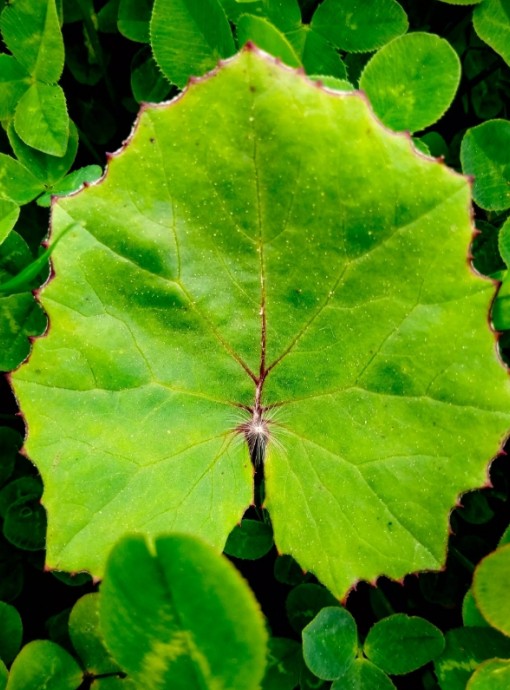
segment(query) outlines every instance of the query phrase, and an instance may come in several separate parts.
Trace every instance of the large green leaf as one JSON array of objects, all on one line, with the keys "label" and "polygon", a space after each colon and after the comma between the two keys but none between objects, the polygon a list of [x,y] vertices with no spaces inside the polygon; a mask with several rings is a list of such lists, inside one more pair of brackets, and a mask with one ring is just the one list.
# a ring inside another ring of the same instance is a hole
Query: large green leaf
[{"label": "large green leaf", "polygon": [[107,552],[121,533],[140,529],[152,535],[172,528],[197,534],[220,550],[252,498],[252,470],[244,432],[265,458],[266,497],[278,551],[291,554],[340,597],[357,580],[440,567],[445,557],[449,511],[459,493],[485,482],[487,462],[497,452],[510,424],[510,389],[486,321],[494,286],[471,272],[465,259],[472,232],[468,180],[436,161],[416,154],[408,138],[381,127],[361,94],[330,92],[249,49],[168,105],[145,108],[126,149],[111,161],[104,181],[53,205],[52,228],[56,235],[76,222],[53,252],[56,277],[40,294],[52,324],[46,337],[36,342],[30,362],[14,374],[15,391],[28,422],[27,450],[43,476],[48,517],[48,563],[55,568],[102,573]]}]

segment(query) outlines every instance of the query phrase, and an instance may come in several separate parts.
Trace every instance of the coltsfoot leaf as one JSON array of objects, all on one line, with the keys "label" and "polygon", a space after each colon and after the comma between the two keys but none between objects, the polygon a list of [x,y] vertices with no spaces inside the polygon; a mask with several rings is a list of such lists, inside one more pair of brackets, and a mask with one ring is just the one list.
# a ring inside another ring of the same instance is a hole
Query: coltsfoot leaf
[{"label": "coltsfoot leaf", "polygon": [[488,461],[497,453],[510,425],[510,388],[486,320],[494,284],[473,274],[466,257],[472,234],[469,180],[415,151],[408,137],[390,132],[379,123],[363,96],[355,92],[331,92],[249,48],[169,104],[144,108],[126,148],[111,160],[104,180],[73,196],[55,201],[52,212],[53,237],[75,223],[53,252],[55,277],[40,293],[50,319],[49,333],[36,342],[29,363],[13,374],[14,387],[28,425],[27,451],[41,472],[45,486],[43,502],[48,512],[48,563],[53,568],[102,574],[108,550],[123,532],[140,530],[151,535],[174,529],[201,536],[220,551],[252,499],[252,469],[246,435],[264,463],[266,499],[278,551],[290,554],[341,598],[358,579],[399,578],[409,572],[440,567],[445,559],[449,512],[459,493],[485,483]]}]

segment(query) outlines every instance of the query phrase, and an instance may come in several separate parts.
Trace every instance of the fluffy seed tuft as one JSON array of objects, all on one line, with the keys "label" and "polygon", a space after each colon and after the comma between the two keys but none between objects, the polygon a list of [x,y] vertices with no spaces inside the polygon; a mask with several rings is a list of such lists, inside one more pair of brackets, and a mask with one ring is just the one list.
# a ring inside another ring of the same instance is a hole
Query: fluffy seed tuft
[{"label": "fluffy seed tuft", "polygon": [[270,435],[268,425],[261,411],[253,409],[251,418],[239,426],[238,430],[243,433],[247,441],[252,462],[255,468],[261,465],[264,461],[266,448]]}]

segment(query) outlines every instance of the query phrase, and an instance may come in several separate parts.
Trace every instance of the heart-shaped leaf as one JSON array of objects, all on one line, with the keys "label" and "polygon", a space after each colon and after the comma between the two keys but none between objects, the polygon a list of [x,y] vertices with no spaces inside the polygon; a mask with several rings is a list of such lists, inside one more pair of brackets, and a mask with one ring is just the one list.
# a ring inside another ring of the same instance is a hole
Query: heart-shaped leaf
[{"label": "heart-shaped leaf", "polygon": [[481,664],[476,670],[467,686],[467,690],[507,690],[510,683],[510,660],[492,659]]},{"label": "heart-shaped leaf", "polygon": [[36,342],[29,363],[13,375],[15,389],[29,428],[26,449],[42,473],[48,517],[48,563],[55,568],[102,573],[108,551],[121,533],[136,530],[152,534],[173,529],[194,533],[219,549],[253,498],[250,453],[264,459],[266,501],[279,551],[292,554],[304,569],[311,570],[339,597],[357,580],[440,567],[445,557],[449,512],[459,493],[485,482],[488,460],[496,453],[510,425],[510,390],[486,321],[494,287],[471,272],[466,257],[472,231],[468,180],[416,151],[406,136],[392,133],[378,123],[362,94],[327,91],[249,48],[170,104],[145,108],[124,151],[111,160],[105,180],[76,195],[54,202],[52,217],[53,236],[72,226],[53,252],[56,277],[40,294],[51,321],[48,335]]},{"label": "heart-shaped leaf", "polygon": [[473,671],[480,663],[493,657],[508,658],[510,654],[510,640],[495,630],[487,627],[468,627],[450,630],[445,634],[446,645],[443,653],[434,663],[435,672],[442,690],[465,690]]},{"label": "heart-shaped leaf", "polygon": [[444,648],[444,638],[440,630],[424,618],[402,614],[394,614],[377,622],[370,630],[365,641],[363,649],[366,656],[376,665],[387,673],[393,675],[401,675],[409,673],[419,668],[440,655]]},{"label": "heart-shaped leaf", "polygon": [[310,670],[321,679],[334,680],[345,673],[354,661],[358,645],[356,623],[351,614],[345,609],[341,607],[325,607],[318,614],[302,631],[303,647],[303,655],[305,662]]},{"label": "heart-shaped leaf", "polygon": [[510,64],[510,51],[509,47],[510,31],[510,22],[508,0],[484,0],[479,7],[475,8],[473,15],[473,25],[475,30],[482,40],[484,41],[500,55],[501,55],[507,64]]},{"label": "heart-shaped leaf", "polygon": [[187,535],[173,534],[157,538],[150,549],[142,537],[126,537],[115,546],[109,558],[99,600],[100,627],[106,647],[126,672],[137,688],[184,690],[257,690],[264,675],[267,637],[263,616],[251,591],[238,572],[226,558],[220,558],[205,544]]},{"label": "heart-shaped leaf", "polygon": [[315,12],[310,26],[341,50],[356,52],[369,52],[381,47],[394,38],[405,33],[408,27],[407,16],[400,4],[394,0],[373,0],[369,3],[360,4],[353,0],[324,0]]},{"label": "heart-shaped leaf", "polygon": [[1,14],[0,25],[3,40],[18,62],[36,79],[50,83],[58,81],[64,66],[64,45],[59,23],[55,0],[18,0],[7,4]]}]

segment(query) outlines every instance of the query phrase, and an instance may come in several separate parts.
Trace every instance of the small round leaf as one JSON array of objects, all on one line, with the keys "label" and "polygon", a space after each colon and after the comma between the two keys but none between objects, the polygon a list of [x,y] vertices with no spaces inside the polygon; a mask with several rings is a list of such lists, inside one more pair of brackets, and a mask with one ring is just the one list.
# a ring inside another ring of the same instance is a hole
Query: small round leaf
[{"label": "small round leaf", "polygon": [[38,500],[42,497],[43,489],[41,480],[38,476],[25,475],[13,480],[1,489],[0,494],[0,517],[4,518],[10,506],[21,499],[29,500],[34,499]]},{"label": "small round leaf", "polygon": [[405,12],[399,3],[394,0],[373,0],[361,4],[358,0],[324,0],[315,12],[310,27],[322,35],[338,48],[350,52],[366,52],[375,50],[381,47],[396,37],[406,33],[408,26],[408,20]]},{"label": "small round leaf", "polygon": [[29,551],[35,551],[43,549],[45,545],[46,523],[46,514],[45,510],[38,499],[30,498],[22,498],[10,505],[6,513],[4,521],[3,530],[4,535],[12,544],[21,549]]},{"label": "small round leaf", "polygon": [[69,129],[69,120],[64,92],[60,86],[35,81],[20,99],[17,106],[14,119],[14,125],[17,133],[24,143],[47,154],[63,158],[68,147]]},{"label": "small round leaf", "polygon": [[268,653],[266,669],[262,684],[262,690],[294,690],[299,680],[300,671],[303,664],[301,649],[301,645],[294,640],[283,638],[270,638],[268,646]]},{"label": "small round leaf", "polygon": [[77,690],[82,681],[82,672],[76,661],[60,646],[52,642],[44,640],[37,640],[29,643],[24,647],[14,661],[11,668],[8,683],[8,690],[50,690]]},{"label": "small round leaf", "polygon": [[333,680],[344,674],[353,663],[357,649],[357,632],[355,620],[347,610],[341,607],[327,607],[322,609],[314,619],[302,630],[304,660],[309,669],[320,678],[326,680]]},{"label": "small round leaf", "polygon": [[69,635],[74,648],[87,671],[96,675],[120,672],[119,667],[113,660],[104,645],[102,633],[99,628],[99,594],[91,593],[83,596],[75,604],[69,616]]},{"label": "small round leaf", "polygon": [[171,86],[168,81],[161,72],[148,49],[144,46],[134,57],[131,66],[131,87],[134,97],[139,103],[144,102],[151,102],[156,103],[161,101],[168,96]]},{"label": "small round leaf", "polygon": [[383,671],[366,659],[355,659],[351,666],[333,683],[330,690],[394,690],[395,687],[393,683]]},{"label": "small round leaf", "polygon": [[467,131],[462,141],[460,154],[463,172],[474,176],[473,195],[475,202],[483,209],[496,211],[510,208],[510,160],[508,153],[510,146],[510,121],[495,119],[486,122]]},{"label": "small round leaf", "polygon": [[18,160],[41,182],[47,187],[52,185],[59,181],[68,171],[72,165],[76,156],[78,145],[78,132],[76,127],[72,121],[70,121],[69,137],[65,154],[61,157],[46,154],[31,147],[24,143],[17,133],[12,122],[9,125],[7,132],[11,146]]},{"label": "small round leaf", "polygon": [[394,614],[378,622],[370,629],[364,645],[364,651],[367,657],[377,666],[387,673],[394,675],[401,675],[409,673],[421,667],[441,654],[444,648],[444,637],[439,629],[426,620],[420,617],[411,617],[404,614]]},{"label": "small round leaf", "polygon": [[510,660],[492,659],[481,664],[474,672],[465,690],[507,690],[510,686]]},{"label": "small round leaf", "polygon": [[1,94],[0,105],[0,120],[7,120],[13,116],[18,102],[21,97],[27,89],[30,83],[29,76],[20,64],[13,56],[5,54],[0,54],[0,90]]},{"label": "small round leaf", "polygon": [[475,8],[473,15],[473,25],[476,32],[480,38],[484,41],[495,51],[502,56],[506,63],[510,65],[510,26],[509,5],[508,0],[484,0],[479,6]]},{"label": "small round leaf", "polygon": [[463,599],[462,612],[463,623],[465,627],[488,626],[488,623],[479,611],[471,589],[470,588]]},{"label": "small round leaf", "polygon": [[294,48],[285,35],[266,19],[262,17],[258,17],[248,14],[244,14],[239,17],[237,25],[237,36],[239,44],[242,46],[250,40],[254,42],[258,47],[276,57],[289,66],[299,67],[301,62]]},{"label": "small round leaf", "polygon": [[487,627],[465,627],[448,631],[445,636],[446,643],[444,651],[434,662],[434,667],[440,686],[443,690],[465,690],[468,681],[473,671],[479,663],[494,657],[510,658],[510,640],[494,629]]},{"label": "small round leaf", "polygon": [[236,526],[230,534],[227,540],[224,550],[225,554],[241,559],[254,560],[260,558],[269,552],[273,545],[273,533],[270,525],[266,523],[254,520],[244,519],[241,524]]},{"label": "small round leaf", "polygon": [[220,57],[227,57],[235,53],[235,45],[226,15],[218,0],[203,0],[199,3],[193,3],[182,0],[155,0],[150,26],[150,38],[155,60],[169,81],[182,88],[191,76],[198,76],[213,68]]},{"label": "small round leaf", "polygon": [[479,233],[474,236],[471,247],[471,251],[473,255],[473,266],[480,274],[499,279],[507,267],[500,247],[501,233],[494,225],[482,220],[477,220],[476,227]]},{"label": "small round leaf", "polygon": [[114,547],[107,564],[105,578],[101,587],[100,620],[107,648],[136,685],[184,690],[197,687],[234,688],[238,690],[258,690],[264,672],[267,634],[259,607],[248,587],[232,564],[215,553],[213,549],[197,539],[186,535],[173,535],[157,538],[155,542],[155,554],[151,553],[142,537],[126,537]]},{"label": "small round leaf", "polygon": [[302,630],[320,611],[324,607],[340,606],[338,602],[330,592],[323,586],[311,583],[304,583],[294,588],[289,594],[286,601],[286,609],[288,618],[291,625],[297,632],[301,632]]},{"label": "small round leaf", "polygon": [[508,584],[510,580],[510,544],[499,548],[481,561],[475,571],[473,582],[473,592],[476,603],[481,613],[493,627],[510,636],[510,599],[508,595]]},{"label": "small round leaf", "polygon": [[26,168],[17,160],[6,154],[0,153],[0,197],[8,198],[20,205],[25,204],[32,200],[43,191],[44,187],[42,183]]},{"label": "small round leaf", "polygon": [[432,156],[437,157],[446,157],[448,154],[448,147],[443,137],[438,133],[434,131],[429,131],[419,139],[426,144],[429,149]]},{"label": "small round leaf", "polygon": [[430,33],[416,32],[395,39],[378,51],[367,64],[361,76],[360,88],[366,92],[377,115],[386,125],[396,130],[419,131],[436,122],[446,111],[453,100],[460,80],[461,66],[457,54],[446,40]]},{"label": "small round leaf", "polygon": [[16,0],[5,5],[0,20],[0,28],[3,40],[18,62],[36,79],[46,82],[56,82],[61,75],[64,65],[64,45],[57,12],[55,0],[34,1],[30,0]]},{"label": "small round leaf", "polygon": [[274,566],[274,576],[277,581],[289,585],[298,585],[302,583],[306,575],[295,560],[290,555],[281,555],[276,560]]}]

